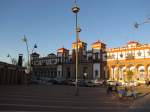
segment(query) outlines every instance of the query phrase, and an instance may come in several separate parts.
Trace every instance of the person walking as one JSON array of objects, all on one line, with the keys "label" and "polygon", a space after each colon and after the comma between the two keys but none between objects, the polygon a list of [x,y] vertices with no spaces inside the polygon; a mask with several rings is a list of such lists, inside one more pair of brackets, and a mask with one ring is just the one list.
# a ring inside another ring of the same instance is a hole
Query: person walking
[{"label": "person walking", "polygon": [[107,94],[113,93],[112,92],[112,86],[109,84],[108,83],[107,90]]}]

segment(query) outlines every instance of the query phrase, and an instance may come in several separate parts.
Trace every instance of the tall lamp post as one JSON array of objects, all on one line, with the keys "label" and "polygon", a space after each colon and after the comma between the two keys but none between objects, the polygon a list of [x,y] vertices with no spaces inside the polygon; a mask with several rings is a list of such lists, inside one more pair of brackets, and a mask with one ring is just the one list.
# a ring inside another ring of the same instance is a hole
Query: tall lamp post
[{"label": "tall lamp post", "polygon": [[27,50],[27,72],[30,72],[30,64],[29,60],[30,60],[29,52],[29,48],[26,36],[24,35],[23,39],[21,40],[24,42],[25,42]]},{"label": "tall lamp post", "polygon": [[[24,43],[25,41],[27,52],[27,73],[30,74],[31,77],[31,69],[32,65],[31,67],[31,61],[29,48],[27,39],[25,35],[24,36],[22,40]],[[31,55],[36,47],[37,49],[37,45],[35,43],[31,52]],[[28,84],[28,83],[27,82],[27,84]]]},{"label": "tall lamp post", "polygon": [[[30,57],[30,53],[27,39],[25,35],[24,34],[23,40],[22,38],[23,42],[25,42],[27,50],[27,58],[28,56],[27,63],[27,68],[29,74],[31,71],[31,62],[30,64],[31,60]],[[37,44],[34,44],[33,48],[32,49],[31,54],[35,51],[33,50],[37,48]]]},{"label": "tall lamp post", "polygon": [[81,30],[78,26],[78,13],[80,10],[80,9],[77,5],[76,0],[75,0],[75,4],[72,9],[72,12],[76,14],[75,15],[76,21],[75,19],[76,23],[75,27],[76,35],[76,73],[75,80],[76,78],[75,82],[76,80],[76,86],[75,84],[76,90],[75,96],[76,95],[77,97],[79,93],[78,84],[78,45],[79,37],[79,33]]}]

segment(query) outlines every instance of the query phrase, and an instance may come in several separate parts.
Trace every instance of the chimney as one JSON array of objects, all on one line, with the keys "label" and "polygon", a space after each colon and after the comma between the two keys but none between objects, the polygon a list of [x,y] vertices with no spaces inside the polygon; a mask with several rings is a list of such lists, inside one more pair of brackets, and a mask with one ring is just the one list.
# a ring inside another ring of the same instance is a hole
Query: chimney
[{"label": "chimney", "polygon": [[18,62],[18,66],[22,67],[22,62],[23,54],[19,54]]}]

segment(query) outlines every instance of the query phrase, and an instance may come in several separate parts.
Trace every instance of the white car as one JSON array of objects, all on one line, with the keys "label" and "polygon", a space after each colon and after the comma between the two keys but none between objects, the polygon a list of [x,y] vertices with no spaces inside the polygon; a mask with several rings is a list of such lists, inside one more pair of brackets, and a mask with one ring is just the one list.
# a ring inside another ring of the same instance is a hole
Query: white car
[{"label": "white car", "polygon": [[140,83],[136,81],[133,81],[129,82],[124,82],[123,85],[126,86],[138,86],[139,84]]},{"label": "white car", "polygon": [[132,81],[128,84],[131,86],[136,86],[140,85],[140,83],[136,81]]},{"label": "white car", "polygon": [[112,80],[107,80],[107,84],[109,85],[113,85],[112,86],[117,84],[117,82]]}]

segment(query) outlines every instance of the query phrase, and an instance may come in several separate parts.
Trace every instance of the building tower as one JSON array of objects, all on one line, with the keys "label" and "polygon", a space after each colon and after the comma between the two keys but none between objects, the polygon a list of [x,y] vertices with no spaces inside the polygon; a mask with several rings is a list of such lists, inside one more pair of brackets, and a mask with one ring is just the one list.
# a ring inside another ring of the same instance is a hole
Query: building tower
[{"label": "building tower", "polygon": [[[83,78],[82,69],[81,71],[82,65],[82,63],[87,60],[87,43],[80,41],[80,39],[78,39],[78,67],[79,65],[78,70],[78,78],[81,79]],[[72,61],[73,65],[77,64],[76,63],[76,42],[73,42],[72,45]],[[74,70],[75,70],[75,66],[74,65]]]},{"label": "building tower", "polygon": [[[81,62],[84,60],[86,60],[87,52],[87,43],[83,42],[79,40],[78,41],[78,59],[79,57],[78,61]],[[76,50],[76,42],[73,42],[72,45],[72,58],[74,60],[72,60],[74,64],[75,62],[76,57],[75,59],[76,56],[75,52]]]},{"label": "building tower", "polygon": [[68,62],[69,58],[69,50],[68,50],[63,47],[64,48],[59,48],[57,51],[57,65],[58,63],[57,70],[57,78],[60,79],[65,79],[65,75],[63,70],[64,68],[64,64]]},{"label": "building tower", "polygon": [[105,63],[103,63],[103,53],[105,52],[106,46],[106,45],[98,40],[99,41],[97,41],[93,43],[92,42],[91,48],[92,46],[92,53],[93,67],[93,79],[100,80],[100,79],[104,79],[104,75],[103,77],[104,72],[103,67],[104,69]]}]

